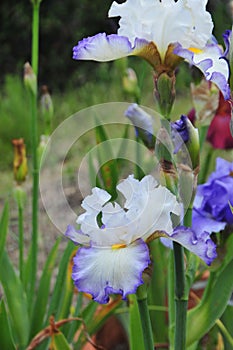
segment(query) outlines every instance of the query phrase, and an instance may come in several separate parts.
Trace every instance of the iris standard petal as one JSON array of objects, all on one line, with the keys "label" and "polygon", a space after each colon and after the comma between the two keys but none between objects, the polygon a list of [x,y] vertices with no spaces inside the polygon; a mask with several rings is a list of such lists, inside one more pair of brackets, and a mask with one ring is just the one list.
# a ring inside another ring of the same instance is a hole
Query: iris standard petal
[{"label": "iris standard petal", "polygon": [[146,0],[128,0],[121,5],[114,1],[109,11],[109,17],[116,17],[120,16],[118,34],[128,37],[132,44],[136,38],[144,38],[149,42],[153,42],[157,47],[163,60],[169,44],[179,42],[182,46],[187,48],[191,45],[196,45],[203,48],[212,33],[213,25],[210,14],[205,9],[207,3],[202,0],[181,0],[177,1],[169,0],[156,1]]},{"label": "iris standard petal", "polygon": [[195,66],[201,70],[207,80],[215,83],[222,93],[225,99],[230,99],[230,88],[228,83],[229,73],[229,67],[227,62],[223,56],[223,53],[219,46],[214,44],[206,45],[204,49],[191,48],[187,49],[183,48],[180,44],[177,44],[174,50],[175,54],[187,60],[191,64]]},{"label": "iris standard petal", "polygon": [[150,175],[144,177],[140,182],[132,177],[129,177],[117,186],[117,188],[126,198],[125,208],[127,209],[126,213],[126,217],[129,221],[131,225],[135,230],[135,238],[140,238],[141,236],[145,240],[153,233],[158,230],[170,233],[172,232],[172,223],[170,215],[172,213],[179,215],[180,213],[180,206],[175,197],[168,189],[163,186],[158,186],[157,181]]},{"label": "iris standard petal", "polygon": [[149,253],[147,245],[141,240],[138,240],[128,246],[116,249],[112,248],[105,249],[101,249],[93,247],[83,247],[79,249],[74,259],[74,263],[72,277],[79,291],[88,293],[92,295],[94,300],[100,303],[107,303],[109,299],[109,295],[113,293],[121,294],[124,299],[128,294],[135,293],[138,286],[143,283],[142,276],[143,271],[150,263]]}]

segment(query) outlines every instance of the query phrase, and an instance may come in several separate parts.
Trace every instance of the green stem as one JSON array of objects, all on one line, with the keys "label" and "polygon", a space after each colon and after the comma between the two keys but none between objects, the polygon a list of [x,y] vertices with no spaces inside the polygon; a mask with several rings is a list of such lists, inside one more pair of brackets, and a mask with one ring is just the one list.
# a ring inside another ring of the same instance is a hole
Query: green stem
[{"label": "green stem", "polygon": [[184,258],[184,254],[183,247],[179,244],[177,242],[173,242],[174,259],[175,275],[175,345],[174,350],[185,350],[186,336],[186,329],[187,307],[187,299],[185,296],[185,279]]},{"label": "green stem", "polygon": [[19,204],[18,207],[18,217],[19,235],[19,265],[20,277],[21,281],[23,281],[23,277],[24,261],[24,235],[23,218],[23,209]]},{"label": "green stem", "polygon": [[189,227],[191,227],[192,223],[192,203],[190,203],[190,205],[186,210],[183,221],[184,225],[184,226]]},{"label": "green stem", "polygon": [[205,143],[206,138],[209,126],[201,126],[199,129],[199,140],[200,146],[200,150],[201,152]]},{"label": "green stem", "polygon": [[231,346],[233,347],[233,339],[231,335],[228,331],[224,325],[221,321],[222,320],[217,319],[219,320],[216,320],[216,323],[218,327],[221,331],[222,333],[225,337]]},{"label": "green stem", "polygon": [[204,156],[201,160],[200,173],[199,171],[198,179],[198,183],[201,184],[205,182],[208,175],[209,167],[210,169],[213,160],[214,152],[211,146],[208,147],[210,148],[207,148],[206,152],[203,152]]},{"label": "green stem", "polygon": [[168,304],[169,324],[169,341],[170,345],[169,349],[172,350],[174,349],[174,336],[175,316],[175,312],[174,297],[175,299],[174,290],[174,261],[172,251],[171,251],[169,255],[169,259],[168,278]]},{"label": "green stem", "polygon": [[153,333],[150,316],[148,307],[147,296],[147,286],[148,285],[144,284],[140,286],[139,286],[136,293],[137,297],[138,306],[141,319],[141,322],[144,340],[144,346],[146,350],[154,350],[154,346]]},{"label": "green stem", "polygon": [[33,10],[32,29],[32,68],[36,76],[38,75],[38,71],[39,45],[39,15],[40,3],[38,0],[34,0],[36,1],[33,1]]},{"label": "green stem", "polygon": [[140,166],[142,157],[141,153],[141,149],[140,138],[138,137],[136,137],[136,160],[135,171],[135,175],[138,180],[141,180],[143,177],[145,175]]},{"label": "green stem", "polygon": [[[186,342],[186,325],[187,315],[188,295],[189,291],[187,289],[185,277],[184,256],[184,249],[179,243],[173,242],[174,253],[175,281],[175,350],[185,350]],[[185,226],[190,227],[192,223],[192,202],[187,209],[185,213],[184,219],[183,221]]]},{"label": "green stem", "polygon": [[[36,280],[37,265],[38,243],[38,201],[39,179],[38,161],[37,156],[38,137],[37,114],[37,93],[31,93],[31,127],[32,147],[33,169],[33,184],[32,197],[33,195],[32,204],[32,232],[31,255],[31,271],[29,301],[29,305],[32,305]],[[39,42],[39,2],[34,0],[33,5],[32,34],[32,67],[36,77],[38,73],[38,64]]]}]

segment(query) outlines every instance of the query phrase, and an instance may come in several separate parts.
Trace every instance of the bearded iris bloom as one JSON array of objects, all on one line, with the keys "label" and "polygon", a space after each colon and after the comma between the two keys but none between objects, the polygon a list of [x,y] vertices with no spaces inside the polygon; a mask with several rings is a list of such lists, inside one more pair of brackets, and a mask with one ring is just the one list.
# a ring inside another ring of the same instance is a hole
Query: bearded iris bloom
[{"label": "bearded iris bloom", "polygon": [[[73,49],[73,58],[79,60],[93,60],[102,62],[109,61],[128,56],[134,55],[142,57],[152,65],[158,77],[163,72],[173,75],[175,67],[184,59],[201,70],[207,80],[214,82],[222,92],[225,99],[230,99],[230,90],[227,81],[229,77],[229,68],[222,50],[212,38],[213,23],[210,15],[206,10],[207,0],[179,0],[175,2],[174,0],[126,0],[126,2],[119,4],[114,1],[109,11],[109,17],[120,17],[118,33],[109,35],[105,33],[100,33],[94,36],[86,38],[79,42]],[[226,37],[224,42],[228,43]]]},{"label": "bearded iris bloom", "polygon": [[74,259],[74,263],[72,277],[79,291],[91,294],[94,300],[100,303],[107,303],[111,294],[120,294],[124,298],[131,293],[135,293],[138,286],[143,283],[142,275],[144,270],[150,265],[150,257],[147,242],[158,237],[166,237],[181,244],[199,256],[209,265],[216,256],[215,246],[208,235],[198,239],[190,229],[184,228],[177,228],[173,230],[170,214],[180,215],[180,206],[175,197],[167,188],[160,186],[152,176],[145,176],[140,182],[131,175],[117,186],[118,191],[126,198],[123,208],[117,203],[110,202],[111,197],[105,190],[94,188],[91,195],[87,196],[82,203],[85,212],[78,217],[77,222],[80,226],[80,231],[71,226],[67,227],[66,235],[76,244],[81,245]]},{"label": "bearded iris bloom", "polygon": [[210,176],[205,184],[198,186],[197,192],[194,203],[193,216],[193,221],[192,226],[198,236],[202,235],[204,231],[209,233],[214,232],[218,232],[224,229],[227,224],[233,225],[233,217],[229,203],[233,197],[233,163],[225,160],[221,158],[217,158],[216,163],[216,169]]}]

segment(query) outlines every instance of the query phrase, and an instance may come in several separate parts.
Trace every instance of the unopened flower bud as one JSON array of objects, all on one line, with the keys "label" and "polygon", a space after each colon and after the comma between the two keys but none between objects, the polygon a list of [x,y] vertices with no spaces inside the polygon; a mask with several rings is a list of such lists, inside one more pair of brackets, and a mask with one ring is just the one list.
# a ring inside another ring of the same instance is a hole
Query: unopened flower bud
[{"label": "unopened flower bud", "polygon": [[24,66],[24,82],[27,89],[34,95],[36,95],[37,91],[37,79],[35,73],[34,73],[32,68],[30,64],[27,61]]},{"label": "unopened flower bud", "polygon": [[191,84],[191,91],[192,99],[195,111],[195,118],[196,116],[195,122],[197,126],[205,126],[203,125],[209,126],[215,114],[218,107],[219,101],[219,91],[214,84],[203,79],[199,85]]},{"label": "unopened flower bud", "polygon": [[154,149],[155,143],[155,139],[153,129],[153,122],[152,117],[141,108],[140,108],[136,103],[129,106],[125,113],[125,116],[129,118],[133,124],[135,128],[136,136],[140,138],[146,146],[150,149]]},{"label": "unopened flower bud", "polygon": [[14,171],[14,175],[15,181],[19,184],[20,184],[25,181],[28,171],[26,153],[26,148],[24,142],[24,141],[21,137],[20,139],[16,139],[12,140],[12,143],[14,147],[14,159],[13,163]]},{"label": "unopened flower bud", "polygon": [[161,114],[166,118],[169,119],[169,118],[175,98],[175,74],[169,75],[165,72],[155,77],[155,96],[159,106]]},{"label": "unopened flower bud", "polygon": [[42,115],[43,119],[45,123],[45,134],[50,134],[51,132],[51,128],[52,120],[54,112],[53,103],[51,97],[49,93],[48,88],[46,85],[43,85],[41,91],[42,89],[42,94],[40,102]]},{"label": "unopened flower bud", "polygon": [[37,149],[38,160],[38,164],[40,165],[42,158],[44,152],[47,146],[48,140],[49,140],[49,136],[47,135],[41,135],[40,138],[40,142]]},{"label": "unopened flower bud", "polygon": [[190,121],[186,116],[182,115],[178,121],[171,123],[171,130],[174,147],[174,153],[177,154],[178,162],[187,166],[194,170],[199,168],[199,154],[200,150],[198,129],[194,127]]},{"label": "unopened flower bud", "polygon": [[189,166],[183,164],[179,164],[178,166],[179,182],[179,196],[183,204],[183,206],[185,210],[192,205],[195,195],[197,186],[198,170],[199,170],[197,167],[197,171],[193,171]]},{"label": "unopened flower bud", "polygon": [[18,208],[19,208],[23,209],[25,205],[26,201],[27,195],[23,187],[18,185],[13,189],[13,196],[17,204]]},{"label": "unopened flower bud", "polygon": [[175,168],[173,156],[173,146],[170,133],[165,127],[161,127],[157,135],[155,149],[155,153],[157,158],[159,162],[160,183],[169,189],[172,193],[176,195],[178,190],[178,178],[177,169]]},{"label": "unopened flower bud", "polygon": [[135,71],[131,68],[127,68],[124,73],[122,81],[123,85],[123,88],[124,92],[132,96],[133,96],[136,101],[139,100],[140,96],[140,89],[138,85],[138,80]]}]

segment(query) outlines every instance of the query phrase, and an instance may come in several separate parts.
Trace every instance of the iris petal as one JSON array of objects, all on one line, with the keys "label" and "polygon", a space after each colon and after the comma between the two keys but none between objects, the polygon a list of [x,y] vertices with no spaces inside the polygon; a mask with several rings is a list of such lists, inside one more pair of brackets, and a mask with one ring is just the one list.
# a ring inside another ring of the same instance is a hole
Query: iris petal
[{"label": "iris petal", "polygon": [[208,45],[202,50],[196,50],[192,48],[188,49],[183,48],[180,44],[177,44],[174,50],[175,54],[185,59],[191,64],[195,66],[202,71],[205,76],[206,80],[211,81],[216,84],[222,93],[225,99],[230,99],[230,88],[228,84],[229,72],[229,67],[227,61],[223,57],[223,53],[219,46],[214,44]]},{"label": "iris petal", "polygon": [[138,286],[143,283],[142,276],[143,271],[150,264],[149,252],[146,244],[142,240],[138,240],[125,248],[115,249],[110,248],[106,249],[101,249],[93,247],[83,247],[79,249],[75,258],[72,277],[75,282],[76,287],[81,291],[91,294],[94,300],[100,303],[107,303],[109,300],[109,295],[113,293],[121,294],[124,299],[128,294],[135,293]]},{"label": "iris petal", "polygon": [[198,238],[194,231],[189,228],[183,227],[177,227],[174,231],[172,235],[170,237],[172,240],[177,242],[193,253],[200,257],[207,265],[210,265],[213,260],[217,257],[216,248],[216,246],[212,240],[211,241],[210,234],[207,232],[202,232],[202,233]]},{"label": "iris petal", "polygon": [[106,33],[100,33],[91,37],[85,38],[81,41],[73,49],[73,58],[77,60],[92,60],[102,62],[109,61],[117,59],[131,55],[139,55],[142,51],[141,56],[142,55],[149,43],[145,40],[136,39],[133,45],[132,45],[127,37],[118,35],[116,34],[106,35]]}]

